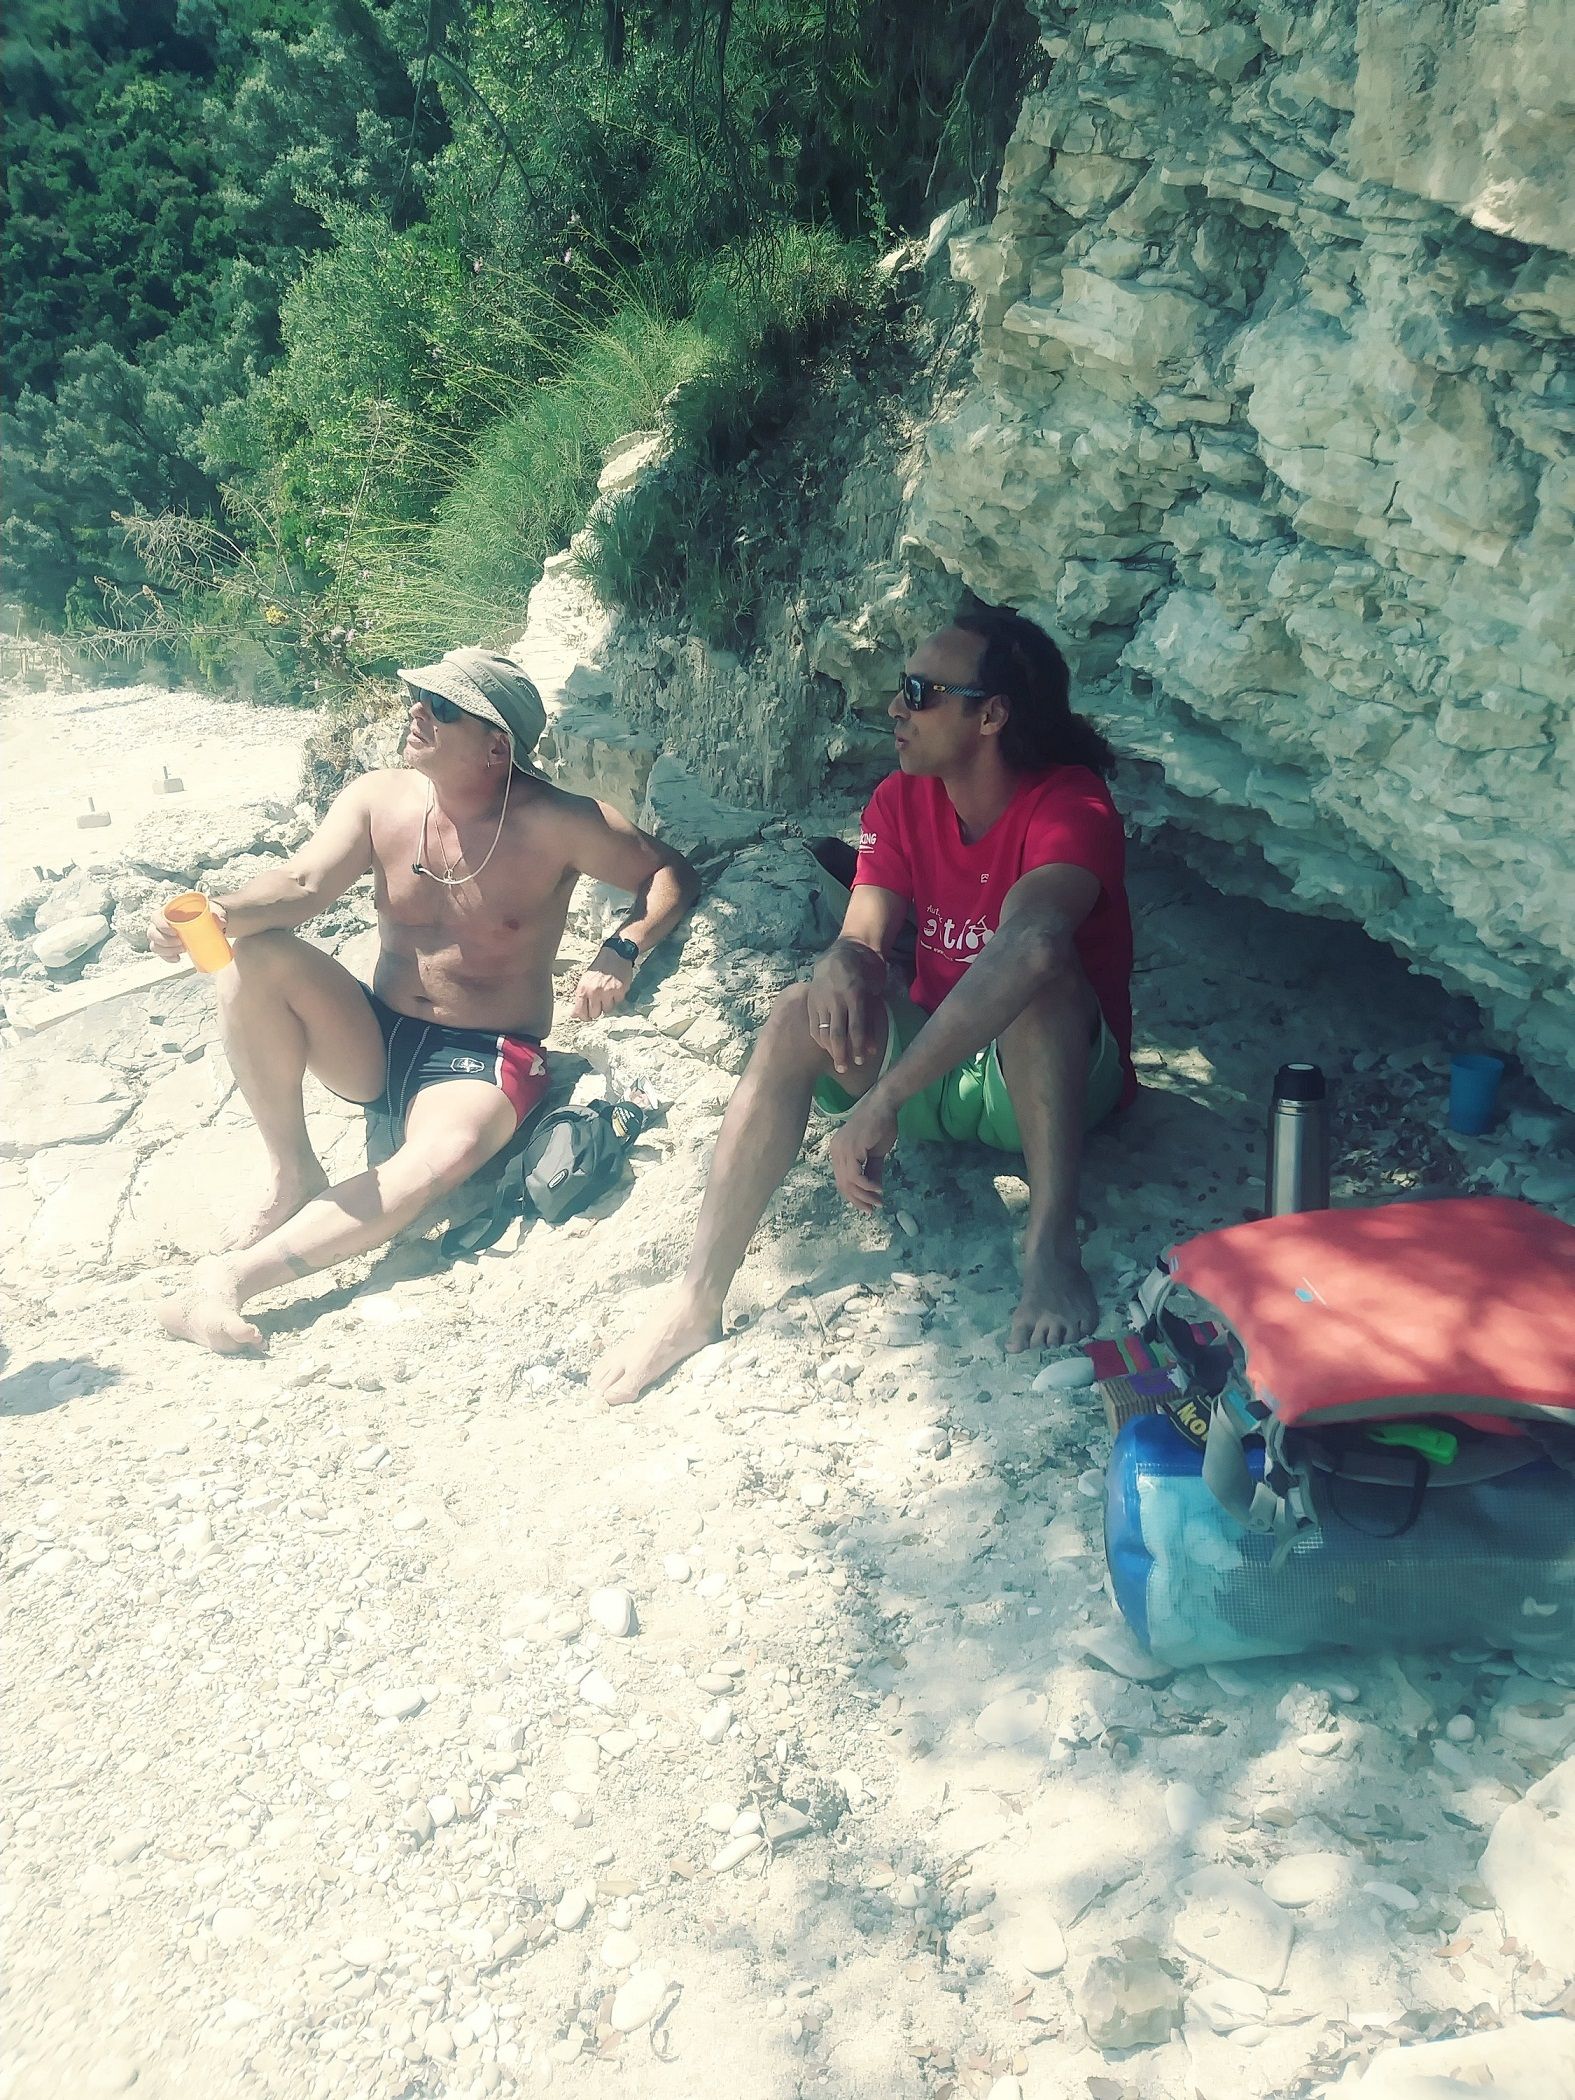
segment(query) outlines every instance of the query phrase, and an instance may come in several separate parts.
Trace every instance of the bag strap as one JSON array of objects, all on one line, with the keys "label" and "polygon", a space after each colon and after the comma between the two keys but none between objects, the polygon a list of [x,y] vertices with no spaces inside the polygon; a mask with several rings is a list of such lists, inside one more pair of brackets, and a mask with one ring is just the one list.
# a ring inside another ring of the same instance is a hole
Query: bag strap
[{"label": "bag strap", "polygon": [[1382,1540],[1399,1538],[1411,1530],[1420,1516],[1433,1467],[1422,1453],[1409,1454],[1409,1493],[1406,1506],[1398,1522],[1387,1528],[1377,1528],[1356,1522],[1347,1508],[1341,1508],[1338,1488],[1341,1482],[1360,1484],[1359,1477],[1335,1469],[1325,1476],[1325,1495],[1330,1513],[1348,1528],[1362,1536]]},{"label": "bag strap", "polygon": [[467,1220],[449,1227],[440,1238],[439,1253],[446,1260],[472,1258],[494,1246],[515,1219],[523,1215],[527,1202],[525,1187],[528,1146],[558,1112],[540,1103],[524,1117],[505,1150],[503,1164],[495,1178],[490,1205]]},{"label": "bag strap", "polygon": [[1138,1289],[1133,1300],[1132,1313],[1143,1339],[1151,1344],[1162,1341],[1186,1375],[1189,1389],[1210,1400],[1224,1392],[1236,1369],[1236,1358],[1229,1341],[1200,1344],[1194,1336],[1190,1323],[1168,1308],[1167,1302],[1175,1286],[1175,1279],[1162,1255]]},{"label": "bag strap", "polygon": [[511,1153],[496,1180],[491,1205],[467,1220],[449,1227],[442,1236],[439,1245],[440,1255],[447,1260],[475,1257],[497,1243],[514,1220],[522,1215],[526,1204],[525,1187],[526,1166],[524,1149],[522,1145]]},{"label": "bag strap", "polygon": [[[1274,1538],[1277,1548],[1271,1565],[1277,1567],[1297,1538],[1317,1522],[1305,1481],[1286,1456],[1278,1422],[1245,1422],[1231,1406],[1228,1397],[1219,1397],[1214,1402],[1203,1452],[1202,1478],[1222,1507],[1247,1529]],[[1248,1466],[1245,1446],[1251,1436],[1264,1443],[1264,1478],[1255,1481]]]},{"label": "bag strap", "polygon": [[502,1169],[497,1176],[491,1206],[461,1224],[451,1226],[440,1239],[440,1255],[449,1260],[474,1257],[491,1248],[528,1206],[526,1187],[532,1145],[551,1127],[591,1110],[612,1129],[623,1151],[632,1147],[650,1113],[637,1102],[599,1100],[584,1104],[566,1103],[554,1108],[539,1107],[523,1121],[512,1140]]}]

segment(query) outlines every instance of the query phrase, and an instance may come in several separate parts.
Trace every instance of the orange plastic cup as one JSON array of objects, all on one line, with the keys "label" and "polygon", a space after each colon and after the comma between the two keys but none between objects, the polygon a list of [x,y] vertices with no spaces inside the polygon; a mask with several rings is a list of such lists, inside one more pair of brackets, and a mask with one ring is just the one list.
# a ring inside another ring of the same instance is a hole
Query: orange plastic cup
[{"label": "orange plastic cup", "polygon": [[198,971],[211,974],[220,971],[233,962],[233,949],[214,915],[208,899],[201,892],[182,893],[168,902],[164,909],[164,916],[173,928]]}]

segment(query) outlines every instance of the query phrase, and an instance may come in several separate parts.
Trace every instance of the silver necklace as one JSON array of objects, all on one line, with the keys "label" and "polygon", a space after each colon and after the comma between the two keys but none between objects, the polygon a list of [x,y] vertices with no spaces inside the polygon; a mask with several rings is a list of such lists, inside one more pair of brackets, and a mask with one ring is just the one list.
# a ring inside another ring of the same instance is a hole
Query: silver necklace
[{"label": "silver necklace", "polygon": [[442,875],[424,865],[428,826],[435,804],[435,794],[432,782],[428,779],[426,803],[421,828],[420,852],[414,871],[446,887],[458,887],[477,879],[495,853],[505,823],[513,769],[511,764],[506,780],[504,796],[498,826],[493,841],[481,863],[469,874],[458,876],[453,873],[454,865],[440,836],[439,842],[449,873]]}]

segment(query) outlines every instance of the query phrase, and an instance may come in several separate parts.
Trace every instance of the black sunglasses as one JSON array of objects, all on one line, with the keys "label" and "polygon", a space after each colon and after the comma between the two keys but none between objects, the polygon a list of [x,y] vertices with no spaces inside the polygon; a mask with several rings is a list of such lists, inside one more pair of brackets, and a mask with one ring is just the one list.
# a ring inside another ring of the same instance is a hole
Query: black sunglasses
[{"label": "black sunglasses", "polygon": [[903,674],[898,680],[898,691],[905,707],[911,713],[922,711],[933,704],[933,695],[944,693],[970,700],[982,700],[991,696],[986,689],[973,686],[961,686],[938,680],[922,678],[914,674]]},{"label": "black sunglasses", "polygon": [[421,688],[415,688],[414,693],[425,705],[435,721],[441,725],[450,726],[462,719],[478,719],[444,696]]}]

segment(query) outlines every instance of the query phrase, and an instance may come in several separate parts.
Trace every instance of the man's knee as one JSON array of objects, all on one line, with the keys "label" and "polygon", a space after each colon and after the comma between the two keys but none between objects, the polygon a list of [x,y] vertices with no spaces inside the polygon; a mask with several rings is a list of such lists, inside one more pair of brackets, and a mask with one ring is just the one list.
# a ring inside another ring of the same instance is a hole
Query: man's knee
[{"label": "man's knee", "polygon": [[775,998],[757,1042],[757,1055],[779,1059],[787,1057],[797,1061],[814,1060],[816,1047],[809,1019],[809,987],[806,981],[788,987]]},{"label": "man's knee", "polygon": [[999,1032],[1003,1045],[1014,1037],[1042,1039],[1045,1035],[1059,1033],[1097,1035],[1100,1015],[1097,997],[1079,965],[1074,960],[1068,968],[1047,963],[1045,974],[1034,981],[1021,1012]]},{"label": "man's knee", "polygon": [[780,1028],[790,1027],[795,1021],[808,1032],[808,1004],[809,986],[807,981],[799,981],[789,986],[776,996],[773,1002],[767,1024]]},{"label": "man's knee", "polygon": [[234,966],[218,973],[215,980],[217,992],[222,996],[240,989],[285,983],[293,972],[305,945],[295,934],[282,930],[267,930],[239,937],[232,942]]},{"label": "man's knee", "polygon": [[386,1170],[398,1181],[402,1194],[429,1196],[449,1194],[491,1160],[508,1140],[507,1133],[489,1129],[478,1131],[469,1126],[452,1130],[430,1129],[408,1138],[388,1162]]}]

